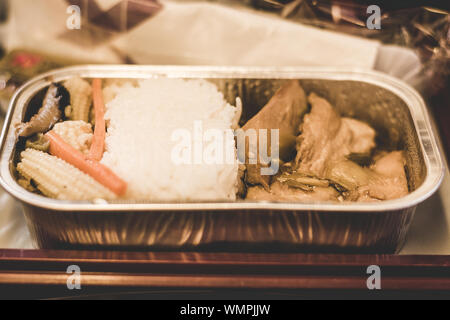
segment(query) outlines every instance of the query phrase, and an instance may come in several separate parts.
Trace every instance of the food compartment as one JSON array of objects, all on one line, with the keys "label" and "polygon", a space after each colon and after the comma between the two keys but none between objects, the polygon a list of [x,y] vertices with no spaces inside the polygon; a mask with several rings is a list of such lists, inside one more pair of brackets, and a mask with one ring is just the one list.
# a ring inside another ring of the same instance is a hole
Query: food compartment
[{"label": "food compartment", "polygon": [[[392,151],[399,150],[404,151],[406,163],[405,168],[410,192],[416,190],[422,183],[427,173],[425,164],[419,140],[409,108],[403,100],[391,91],[363,81],[315,79],[298,79],[306,94],[315,93],[326,100],[338,111],[341,116],[358,119],[370,125],[376,132],[376,150]],[[228,102],[232,103],[239,96],[243,101],[243,111],[240,124],[244,124],[261,110],[275,93],[277,89],[290,80],[286,79],[208,79],[218,86],[223,93]]]},{"label": "food compartment", "polygon": [[[405,170],[407,176],[409,193],[414,191],[422,182],[426,174],[426,167],[418,147],[418,138],[415,132],[412,119],[404,102],[396,96],[388,91],[372,85],[355,81],[338,81],[301,79],[300,82],[307,95],[313,93],[327,100],[340,116],[359,120],[370,125],[376,132],[376,146],[373,151],[371,158],[375,152],[386,151],[402,151],[406,161]],[[242,127],[263,108],[267,105],[281,87],[287,86],[292,79],[230,79],[226,78],[220,79],[211,78],[206,80],[216,85],[223,94],[226,101],[232,105],[236,103],[236,98],[241,99],[243,106],[242,115],[239,123]],[[37,92],[30,100],[23,113],[23,122],[29,121],[32,116],[36,114],[45,96],[48,86]],[[20,138],[17,144],[14,160],[14,167],[16,167],[20,159],[20,154],[25,148],[25,139]],[[106,81],[124,83],[135,83],[137,79],[106,79]],[[71,99],[64,94],[61,99],[66,101],[67,106]],[[141,202],[145,199],[127,199],[130,203],[134,200]],[[271,201],[288,201],[282,198],[278,200],[271,197]],[[290,152],[295,156],[295,145]],[[311,105],[308,104],[308,109],[310,113]],[[276,178],[272,176],[272,184]],[[247,188],[253,185],[247,183]],[[306,201],[300,198],[298,202]],[[284,125],[279,123],[280,128]],[[17,172],[13,169],[16,176]]]}]

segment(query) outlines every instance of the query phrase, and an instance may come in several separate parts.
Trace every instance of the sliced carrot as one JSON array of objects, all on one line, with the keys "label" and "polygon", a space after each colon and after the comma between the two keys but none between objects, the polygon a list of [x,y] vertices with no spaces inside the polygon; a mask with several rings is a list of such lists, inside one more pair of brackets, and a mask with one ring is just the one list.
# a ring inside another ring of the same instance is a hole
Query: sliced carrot
[{"label": "sliced carrot", "polygon": [[67,143],[58,135],[52,131],[48,131],[45,135],[50,142],[49,153],[69,163],[90,176],[119,196],[125,194],[127,187],[127,183],[117,176],[108,168],[97,161],[90,160],[82,153]]},{"label": "sliced carrot", "polygon": [[103,98],[102,87],[102,83],[101,79],[94,79],[92,82],[92,86],[93,102],[95,114],[95,125],[94,134],[90,150],[89,149],[88,159],[93,160],[99,161],[102,159],[105,147],[106,128],[104,115],[105,113],[105,107]]}]

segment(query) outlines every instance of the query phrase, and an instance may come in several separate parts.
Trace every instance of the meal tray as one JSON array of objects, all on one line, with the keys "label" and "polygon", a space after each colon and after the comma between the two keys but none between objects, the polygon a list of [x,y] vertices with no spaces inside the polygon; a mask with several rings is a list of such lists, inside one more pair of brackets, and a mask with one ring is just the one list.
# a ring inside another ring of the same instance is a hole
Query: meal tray
[{"label": "meal tray", "polygon": [[[307,68],[203,67],[167,66],[87,65],[60,69],[36,77],[21,87],[12,99],[1,137],[0,162],[0,183],[10,194],[21,202],[31,234],[40,248],[104,248],[168,250],[234,250],[350,252],[366,252],[389,253],[397,252],[402,246],[417,205],[432,195],[440,185],[444,174],[444,166],[424,101],[416,91],[401,81],[381,73],[351,69]],[[404,150],[407,162],[406,167],[410,194],[400,199],[371,203],[345,203],[321,202],[303,203],[238,201],[234,202],[170,203],[124,202],[100,203],[59,201],[28,192],[17,184],[14,174],[14,161],[16,154],[16,124],[22,121],[30,108],[36,107],[36,95],[41,94],[52,81],[62,81],[74,76],[93,78],[114,78],[139,79],[165,77],[206,79],[216,84],[227,100],[233,103],[238,95],[243,101],[242,123],[252,117],[287,79],[298,79],[307,93],[314,92],[326,98],[341,114],[365,121],[377,130],[377,145],[386,150]]]}]

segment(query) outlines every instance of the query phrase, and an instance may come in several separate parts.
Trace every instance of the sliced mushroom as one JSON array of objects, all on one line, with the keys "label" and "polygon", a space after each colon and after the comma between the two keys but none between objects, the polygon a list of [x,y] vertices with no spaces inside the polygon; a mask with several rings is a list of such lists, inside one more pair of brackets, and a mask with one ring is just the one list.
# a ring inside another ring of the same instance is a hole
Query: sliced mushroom
[{"label": "sliced mushroom", "polygon": [[44,99],[42,105],[37,114],[32,117],[29,122],[21,123],[17,126],[18,130],[18,135],[21,137],[29,137],[37,133],[43,133],[51,129],[55,123],[57,123],[62,117],[62,113],[59,104],[62,96],[59,94],[59,90],[58,85],[52,84],[48,89]]}]

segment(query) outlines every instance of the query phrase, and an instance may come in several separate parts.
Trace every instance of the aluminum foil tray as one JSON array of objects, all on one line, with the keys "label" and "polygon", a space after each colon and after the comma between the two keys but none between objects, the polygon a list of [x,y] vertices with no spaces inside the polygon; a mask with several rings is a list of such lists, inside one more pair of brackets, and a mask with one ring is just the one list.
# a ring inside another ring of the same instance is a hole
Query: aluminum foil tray
[{"label": "aluminum foil tray", "polygon": [[[424,101],[416,91],[401,81],[380,73],[345,69],[307,68],[188,67],[165,66],[86,65],[61,69],[38,76],[21,87],[11,101],[1,140],[0,159],[0,183],[8,192],[22,203],[31,234],[40,248],[100,248],[170,250],[216,250],[356,252],[393,253],[401,248],[417,205],[432,195],[438,188],[443,178],[444,166]],[[407,162],[406,169],[410,191],[409,195],[400,199],[375,203],[301,203],[240,201],[211,203],[154,203],[132,202],[96,203],[58,201],[28,192],[17,184],[14,174],[14,162],[17,156],[15,127],[36,105],[38,97],[52,81],[62,81],[74,76],[93,78],[121,78],[136,79],[166,77],[175,78],[202,78],[214,82],[231,103],[238,95],[244,103],[242,124],[256,113],[270,98],[281,84],[288,79],[299,79],[306,92],[315,92],[324,97],[344,115],[366,121],[377,130],[377,145],[384,149],[405,151]]]}]

